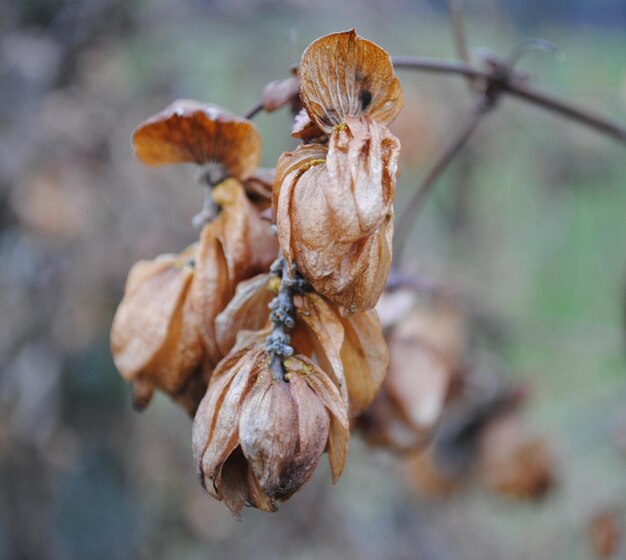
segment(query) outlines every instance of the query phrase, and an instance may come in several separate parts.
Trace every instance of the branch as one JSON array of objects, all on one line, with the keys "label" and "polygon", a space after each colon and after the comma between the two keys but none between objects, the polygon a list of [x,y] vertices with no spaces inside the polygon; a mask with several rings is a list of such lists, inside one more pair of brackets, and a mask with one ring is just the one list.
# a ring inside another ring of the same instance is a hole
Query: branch
[{"label": "branch", "polygon": [[607,117],[599,115],[561,100],[528,85],[510,70],[497,63],[491,61],[493,65],[492,69],[483,70],[465,62],[452,61],[423,57],[402,56],[391,58],[395,67],[401,69],[408,69],[447,74],[453,74],[473,78],[482,78],[487,85],[499,89],[498,93],[506,93],[581,123],[622,143],[626,143],[626,128]]}]

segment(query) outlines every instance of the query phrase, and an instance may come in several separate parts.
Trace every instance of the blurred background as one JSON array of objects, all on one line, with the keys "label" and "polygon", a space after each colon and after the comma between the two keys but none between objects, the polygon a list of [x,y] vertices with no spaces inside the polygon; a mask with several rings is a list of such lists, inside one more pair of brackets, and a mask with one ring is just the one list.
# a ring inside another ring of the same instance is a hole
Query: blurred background
[{"label": "blurred background", "polygon": [[[399,457],[367,447],[354,436],[344,477],[332,488],[325,461],[307,487],[273,515],[247,509],[239,522],[198,485],[190,451],[191,422],[184,412],[160,395],[142,415],[132,412],[129,387],[115,371],[109,349],[109,327],[129,269],[136,260],[180,250],[197,237],[189,219],[202,207],[202,192],[194,185],[192,168],[143,168],[133,157],[129,136],[137,124],[179,97],[214,102],[241,114],[256,103],[266,82],[289,76],[288,68],[312,40],[329,32],[352,28],[394,54],[454,57],[446,3],[442,0],[330,1],[280,0],[4,0],[0,5],[0,519],[0,558],[13,559],[314,559],[540,559],[626,558],[620,535],[626,528],[626,379],[623,324],[626,263],[626,152],[623,145],[521,102],[505,99],[442,177],[413,230],[405,270],[461,292],[481,327],[474,353],[505,378],[517,379],[532,395],[524,411],[526,425],[549,441],[554,458],[555,486],[540,502],[510,500],[473,483],[446,499],[421,496]],[[556,43],[567,56],[564,61],[545,53],[530,52],[521,63],[537,86],[626,123],[626,6],[622,0],[475,0],[466,9],[467,30],[473,54],[480,47],[504,54],[525,38],[541,37]],[[401,208],[443,144],[473,104],[462,79],[401,71],[407,105],[392,128],[403,144],[397,206]],[[294,146],[285,110],[255,118],[264,143],[263,165],[272,167],[281,151]],[[608,551],[597,546],[597,521],[609,518],[600,537],[615,543]]]}]

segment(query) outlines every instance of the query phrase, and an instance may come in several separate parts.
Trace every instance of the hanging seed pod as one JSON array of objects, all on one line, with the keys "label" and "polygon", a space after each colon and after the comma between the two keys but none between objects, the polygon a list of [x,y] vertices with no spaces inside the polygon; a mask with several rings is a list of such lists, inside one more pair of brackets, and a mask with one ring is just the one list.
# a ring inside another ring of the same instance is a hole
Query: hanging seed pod
[{"label": "hanging seed pod", "polygon": [[252,346],[230,355],[222,361],[215,371],[208,390],[194,419],[193,452],[203,485],[212,496],[222,501],[237,516],[246,503],[266,511],[276,511],[276,501],[287,499],[309,480],[324,450],[328,451],[334,482],[340,476],[345,460],[349,434],[346,410],[335,386],[325,373],[306,358],[299,356],[286,359],[284,380],[275,378],[270,368],[270,357],[262,346]]}]

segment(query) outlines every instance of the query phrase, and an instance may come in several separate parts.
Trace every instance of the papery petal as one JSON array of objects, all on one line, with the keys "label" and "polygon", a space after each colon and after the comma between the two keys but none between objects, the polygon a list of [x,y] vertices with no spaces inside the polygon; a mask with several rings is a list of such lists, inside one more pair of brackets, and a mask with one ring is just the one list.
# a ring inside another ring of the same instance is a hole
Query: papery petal
[{"label": "papery petal", "polygon": [[200,165],[210,162],[218,163],[224,168],[226,175],[243,180],[250,176],[259,163],[261,150],[260,138],[252,122],[237,116],[220,107],[191,100],[178,100],[140,125],[133,134],[133,144],[137,157],[146,165],[160,165],[192,162]]},{"label": "papery petal", "polygon": [[[344,343],[344,329],[340,316],[333,307],[320,296],[313,292],[309,292],[302,296],[294,298],[297,315],[309,327],[311,334],[314,338],[313,345],[318,362],[324,371],[334,376],[334,380],[346,404],[348,403],[348,392],[341,355],[342,347]],[[299,353],[306,354],[305,348],[299,348],[294,346]]]},{"label": "papery petal", "polygon": [[376,310],[371,310],[366,312],[357,313],[343,320],[345,332],[345,341],[341,349],[341,353],[348,390],[350,406],[350,414],[355,415],[366,408],[373,400],[377,393],[386,374],[389,361],[389,355]]},{"label": "papery petal", "polygon": [[382,124],[388,124],[396,117],[403,105],[403,94],[399,81],[395,75],[389,54],[379,46],[359,36],[354,29],[349,31],[329,34],[313,42],[304,52],[299,67],[300,92],[302,101],[312,120],[324,131],[331,132],[334,126],[344,123],[347,117],[354,117],[368,115]]}]

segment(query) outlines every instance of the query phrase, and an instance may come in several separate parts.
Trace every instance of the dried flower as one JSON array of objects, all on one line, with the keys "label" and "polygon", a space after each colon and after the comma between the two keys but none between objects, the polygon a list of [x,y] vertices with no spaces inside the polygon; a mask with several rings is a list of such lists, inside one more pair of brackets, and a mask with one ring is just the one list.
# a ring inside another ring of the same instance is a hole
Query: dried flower
[{"label": "dried flower", "polygon": [[313,42],[303,53],[298,72],[301,99],[312,121],[324,131],[330,133],[336,125],[341,125],[346,122],[346,117],[368,116],[382,125],[387,125],[396,117],[403,105],[403,94],[399,81],[395,75],[389,54],[379,46],[361,37],[353,30],[326,35]]},{"label": "dried flower", "polygon": [[130,271],[126,285],[124,297],[117,310],[111,330],[111,346],[115,363],[122,376],[133,384],[135,406],[141,409],[147,405],[155,387],[168,393],[182,404],[190,413],[194,412],[206,386],[197,379],[197,371],[202,361],[203,349],[198,329],[197,317],[193,312],[189,295],[195,274],[193,265],[197,247],[193,246],[179,255],[164,255],[152,261],[139,261]]},{"label": "dried flower", "polygon": [[346,124],[332,134],[328,149],[317,145],[300,146],[292,153],[283,153],[278,162],[274,186],[273,205],[281,248],[286,258],[296,263],[298,270],[316,291],[338,305],[342,314],[347,315],[374,307],[383,290],[391,263],[393,220],[392,204],[395,193],[397,162],[399,143],[386,128],[367,118],[346,118]]},{"label": "dried flower", "polygon": [[160,165],[184,163],[194,163],[207,167],[208,172],[219,175],[211,183],[216,184],[227,176],[245,180],[254,172],[260,160],[261,142],[254,126],[249,120],[239,117],[220,107],[191,100],[177,100],[164,110],[145,121],[133,133],[133,144],[137,157],[146,165]]},{"label": "dried flower", "polygon": [[276,501],[287,499],[309,480],[324,450],[328,452],[334,482],[340,476],[345,460],[349,434],[346,410],[336,387],[323,371],[305,357],[297,356],[284,360],[285,380],[275,378],[270,368],[270,357],[262,346],[258,345],[235,352],[224,359],[215,371],[194,421],[193,440],[194,457],[204,486],[213,497],[224,502],[233,513],[238,514],[246,502],[267,512],[276,510]]}]

